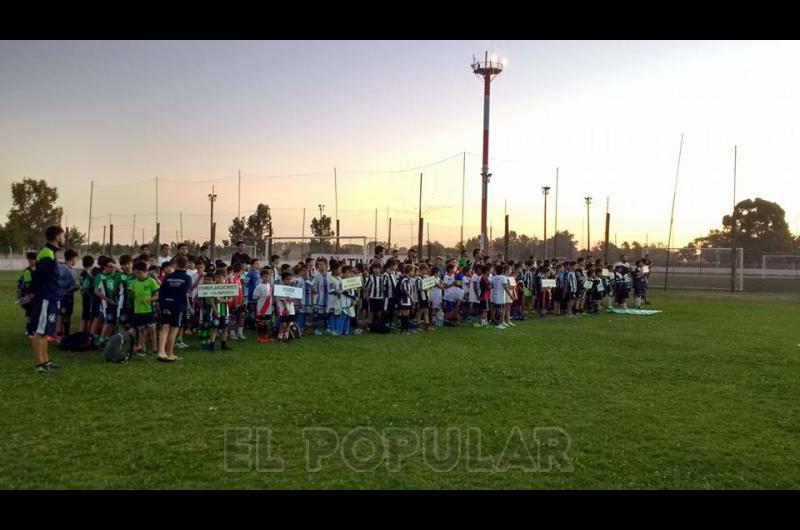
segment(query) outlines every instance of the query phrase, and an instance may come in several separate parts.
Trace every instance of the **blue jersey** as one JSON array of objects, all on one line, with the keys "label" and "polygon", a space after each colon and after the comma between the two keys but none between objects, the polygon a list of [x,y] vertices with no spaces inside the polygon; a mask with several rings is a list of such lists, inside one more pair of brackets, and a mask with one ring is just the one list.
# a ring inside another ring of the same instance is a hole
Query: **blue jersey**
[{"label": "blue jersey", "polygon": [[245,275],[246,281],[246,296],[247,300],[252,300],[252,296],[255,289],[260,282],[260,272],[255,270],[251,270]]},{"label": "blue jersey", "polygon": [[180,311],[185,310],[187,306],[187,296],[192,284],[192,280],[185,270],[177,270],[166,276],[160,287],[159,294],[159,307],[162,309],[168,309]]},{"label": "blue jersey", "polygon": [[328,284],[327,273],[317,273],[314,277],[312,281],[313,286],[316,292],[316,306],[327,308],[328,302]]}]

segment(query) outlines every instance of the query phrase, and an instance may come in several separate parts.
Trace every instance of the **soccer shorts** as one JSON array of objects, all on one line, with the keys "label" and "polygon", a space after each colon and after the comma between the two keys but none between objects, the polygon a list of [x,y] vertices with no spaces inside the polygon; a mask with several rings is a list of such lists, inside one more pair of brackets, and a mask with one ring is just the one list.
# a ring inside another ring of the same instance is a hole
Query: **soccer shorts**
[{"label": "soccer shorts", "polygon": [[47,300],[37,296],[31,301],[30,312],[30,318],[27,328],[29,335],[46,335],[51,336],[55,335],[56,322],[59,311],[59,301],[55,300]]},{"label": "soccer shorts", "polygon": [[126,325],[130,323],[132,319],[131,309],[123,307],[124,308],[119,308],[118,313],[118,322],[122,325]]},{"label": "soccer shorts", "polygon": [[182,327],[184,320],[184,311],[174,308],[162,307],[160,316],[159,321],[161,325],[167,325],[173,327]]},{"label": "soccer shorts", "polygon": [[280,316],[280,322],[283,323],[290,323],[295,321],[295,315],[287,314]]},{"label": "soccer shorts", "polygon": [[59,303],[59,314],[62,316],[70,316],[73,314],[74,306],[74,296],[71,292],[70,294],[63,297]]},{"label": "soccer shorts", "polygon": [[105,324],[115,324],[117,321],[117,305],[107,305],[101,316]]},{"label": "soccer shorts", "polygon": [[500,304],[496,303],[493,303],[493,306],[495,310],[501,310],[505,308],[505,304],[504,303]]},{"label": "soccer shorts", "polygon": [[137,313],[133,315],[132,323],[132,327],[137,329],[141,329],[155,324],[155,315],[151,312],[146,313]]},{"label": "soccer shorts", "polygon": [[489,311],[490,309],[490,304],[489,300],[481,300],[479,303],[479,311],[484,312]]},{"label": "soccer shorts", "polygon": [[376,313],[383,311],[384,307],[384,303],[383,299],[377,299],[371,298],[373,299],[369,299],[369,311]]},{"label": "soccer shorts", "polygon": [[91,307],[91,315],[92,319],[96,319],[101,320],[103,319],[103,315],[101,313],[101,309],[102,301],[97,297],[93,295],[88,295],[92,297],[92,301],[90,305]]},{"label": "soccer shorts", "polygon": [[446,311],[451,311],[455,308],[456,304],[456,300],[444,300],[443,304],[445,312]]},{"label": "soccer shorts", "polygon": [[87,321],[94,319],[92,312],[93,298],[96,298],[90,294],[85,294],[85,293],[81,295],[82,305],[81,320]]}]

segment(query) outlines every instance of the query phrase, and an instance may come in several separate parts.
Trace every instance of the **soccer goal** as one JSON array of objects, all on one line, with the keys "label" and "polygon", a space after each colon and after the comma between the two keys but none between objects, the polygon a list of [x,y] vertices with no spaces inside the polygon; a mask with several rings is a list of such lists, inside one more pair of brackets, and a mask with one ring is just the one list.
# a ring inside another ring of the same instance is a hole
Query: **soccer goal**
[{"label": "soccer goal", "polygon": [[[215,252],[214,259],[218,259],[230,264],[232,256],[240,251],[237,246],[229,246]],[[244,253],[253,258],[263,259],[263,249],[259,249],[256,245],[244,245],[243,248]]]},{"label": "soccer goal", "polygon": [[782,279],[800,279],[800,255],[770,254],[765,254],[762,256],[761,279],[771,278]]},{"label": "soccer goal", "polygon": [[[649,288],[658,288],[731,290],[731,275],[734,274],[734,289],[739,292],[744,290],[743,248],[736,248],[735,253],[729,248],[644,248],[638,252],[630,251],[629,256],[631,261],[648,256],[652,263],[650,269]],[[735,274],[731,268],[735,262]]]},{"label": "soccer goal", "polygon": [[366,263],[374,250],[374,243],[371,243],[372,239],[364,236],[302,237],[267,237],[265,256],[278,255],[280,263],[296,263],[307,258],[324,257],[328,259],[334,258],[352,265],[361,262]]}]

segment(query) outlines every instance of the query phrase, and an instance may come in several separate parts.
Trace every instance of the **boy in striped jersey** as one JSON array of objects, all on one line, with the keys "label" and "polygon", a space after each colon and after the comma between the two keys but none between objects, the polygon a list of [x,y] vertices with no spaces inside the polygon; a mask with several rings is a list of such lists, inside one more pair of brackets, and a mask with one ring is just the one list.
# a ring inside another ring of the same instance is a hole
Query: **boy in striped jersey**
[{"label": "boy in striped jersey", "polygon": [[[328,303],[328,285],[327,258],[321,257],[316,259],[315,266],[316,270],[312,282],[313,292],[315,296],[315,302],[314,321],[312,326],[314,335],[322,335],[328,319],[327,309]],[[320,329],[316,329],[318,325]]]},{"label": "boy in striped jersey", "polygon": [[428,277],[429,267],[424,263],[419,266],[415,279],[414,277],[416,290],[418,307],[417,306],[416,319],[419,326],[425,326],[425,331],[431,331],[435,328],[431,325],[430,314],[430,290],[423,289],[422,284],[423,280]]},{"label": "boy in striped jersey", "polygon": [[411,280],[410,275],[414,267],[409,264],[404,264],[397,287],[399,291],[398,298],[398,307],[401,325],[400,324],[401,333],[406,334],[411,332],[409,321],[409,314],[412,304],[411,296],[412,296]]},{"label": "boy in striped jersey", "polygon": [[328,279],[328,299],[327,303],[328,325],[329,334],[335,336],[341,335],[343,330],[341,316],[341,266],[338,262],[331,265],[330,277]]},{"label": "boy in striped jersey", "polygon": [[368,303],[369,319],[370,324],[377,323],[382,315],[384,303],[383,290],[383,283],[381,270],[382,266],[374,261],[370,268],[370,274],[366,281],[364,290],[366,294]]},{"label": "boy in striped jersey", "polygon": [[391,326],[393,322],[396,303],[396,289],[397,283],[395,274],[397,266],[397,261],[390,257],[384,266],[384,271],[381,277],[383,298],[382,319],[387,326]]},{"label": "boy in striped jersey", "polygon": [[302,335],[305,333],[307,314],[313,314],[313,288],[311,280],[309,278],[309,271],[308,267],[305,263],[301,263],[297,266],[294,286],[303,289],[303,298],[296,302],[296,324]]},{"label": "boy in striped jersey", "polygon": [[260,272],[260,283],[257,283],[251,295],[252,299],[255,304],[255,317],[258,336],[256,340],[260,343],[266,343],[270,342],[269,332],[272,315],[273,304],[272,285],[273,276],[271,270],[265,269]]}]

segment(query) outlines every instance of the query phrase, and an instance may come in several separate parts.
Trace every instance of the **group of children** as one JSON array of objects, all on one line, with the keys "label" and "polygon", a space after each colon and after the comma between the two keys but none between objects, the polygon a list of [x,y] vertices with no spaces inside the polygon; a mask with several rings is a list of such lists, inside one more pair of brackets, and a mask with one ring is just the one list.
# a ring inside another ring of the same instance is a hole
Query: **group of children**
[{"label": "group of children", "polygon": [[[612,266],[599,259],[502,261],[491,262],[487,256],[474,262],[436,259],[434,263],[402,263],[394,258],[350,265],[321,257],[292,264],[278,265],[276,256],[263,268],[257,259],[232,264],[189,255],[184,245],[174,259],[157,259],[146,254],[134,257],[83,256],[80,274],[76,269],[78,255],[73,249],[64,252],[65,263],[76,279],[61,299],[55,341],[70,335],[75,293],[80,293],[82,304],[80,331],[91,335],[97,347],[102,347],[113,334],[126,329],[135,334],[135,353],[141,357],[154,352],[160,361],[171,362],[178,359],[173,348],[187,348],[184,336],[199,335],[204,350],[215,351],[218,338],[221,350],[229,350],[228,341],[243,340],[245,327],[256,327],[258,342],[287,341],[311,333],[318,335],[358,335],[366,331],[385,333],[396,327],[403,333],[435,330],[437,326],[453,326],[464,323],[479,327],[492,325],[500,330],[510,327],[530,313],[573,316],[597,313],[602,305],[625,308],[632,288],[637,309],[646,298],[649,262],[638,260],[632,267],[624,257]],[[202,295],[204,285],[235,284],[226,297]],[[33,254],[18,283],[18,297],[23,295],[36,261]]]}]

